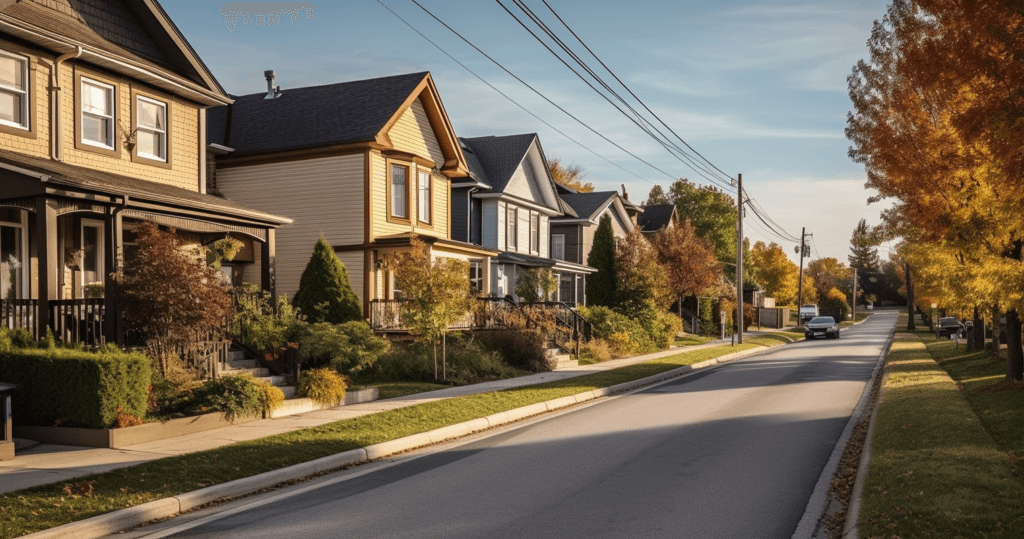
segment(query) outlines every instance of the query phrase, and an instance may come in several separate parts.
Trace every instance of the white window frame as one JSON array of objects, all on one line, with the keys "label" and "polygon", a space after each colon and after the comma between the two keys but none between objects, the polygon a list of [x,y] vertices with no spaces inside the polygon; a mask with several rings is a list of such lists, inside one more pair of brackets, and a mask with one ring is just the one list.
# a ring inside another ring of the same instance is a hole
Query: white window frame
[{"label": "white window frame", "polygon": [[[79,248],[84,249],[85,242],[84,231],[86,227],[97,228],[97,273],[101,278],[100,283],[105,284],[106,280],[105,275],[105,224],[103,221],[87,219],[82,219],[80,224],[79,239],[80,237]],[[83,255],[83,261],[78,273],[78,280],[79,288],[78,293],[80,298],[85,298],[85,286],[92,283],[85,283],[84,252]]]},{"label": "white window frame", "polygon": [[533,254],[539,254],[540,244],[540,213],[531,210],[530,215],[530,252]]},{"label": "white window frame", "polygon": [[0,91],[16,94],[20,94],[22,98],[21,107],[21,111],[23,123],[18,123],[0,119],[0,124],[20,129],[30,130],[30,103],[31,99],[30,62],[28,57],[0,50],[0,55],[9,58],[22,62],[22,79],[24,83],[24,88],[19,88],[0,84]]},{"label": "white window frame", "polygon": [[506,208],[506,250],[513,251],[518,251],[518,208],[514,206],[508,205]]},{"label": "white window frame", "polygon": [[[469,281],[471,294],[480,295],[485,293],[484,286],[484,265],[482,260],[474,259],[469,261]],[[476,289],[474,292],[474,286]]]},{"label": "white window frame", "polygon": [[[136,102],[135,113],[136,119],[135,126],[137,130],[161,135],[163,156],[156,155],[147,153],[137,150],[137,155],[145,158],[163,162],[167,162],[168,150],[168,135],[167,131],[169,119],[169,109],[167,103],[141,95],[136,95]],[[160,129],[143,126],[139,120],[139,115],[141,108],[138,104],[140,100],[150,104],[163,108],[163,117],[164,129]]]},{"label": "white window frame", "polygon": [[417,176],[417,199],[418,203],[417,208],[417,218],[419,222],[428,225],[432,224],[432,199],[433,188],[432,184],[433,180],[431,173],[428,171],[419,170]]},{"label": "white window frame", "polygon": [[551,237],[551,258],[557,260],[565,260],[565,234],[553,234]]},{"label": "white window frame", "polygon": [[27,218],[27,211],[8,207],[7,209],[16,209],[19,214],[19,223],[2,221],[0,225],[18,229],[21,243],[21,256],[19,261],[22,273],[20,280],[21,298],[28,298],[30,293],[29,252],[29,244]]},{"label": "white window frame", "polygon": [[[82,75],[79,91],[82,92],[81,103],[81,114],[83,118],[79,118],[79,122],[80,138],[83,144],[110,150],[116,150],[115,143],[116,139],[114,126],[116,122],[116,87],[110,84],[105,83],[83,76]],[[84,86],[89,85],[109,90],[109,98],[110,116],[96,115],[85,110],[84,95]],[[107,136],[108,136],[110,144],[108,145],[101,142],[91,140],[86,138],[83,119],[86,114],[91,116],[110,119]]]}]

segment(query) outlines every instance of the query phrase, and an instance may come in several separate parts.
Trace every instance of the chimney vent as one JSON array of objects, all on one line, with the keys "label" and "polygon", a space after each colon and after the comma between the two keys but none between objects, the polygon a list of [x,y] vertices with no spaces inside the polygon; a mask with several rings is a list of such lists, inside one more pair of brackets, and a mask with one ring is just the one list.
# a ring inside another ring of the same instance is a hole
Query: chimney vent
[{"label": "chimney vent", "polygon": [[264,99],[274,99],[281,96],[280,86],[275,86],[275,80],[276,74],[274,70],[266,70],[264,74],[267,81],[267,93]]}]

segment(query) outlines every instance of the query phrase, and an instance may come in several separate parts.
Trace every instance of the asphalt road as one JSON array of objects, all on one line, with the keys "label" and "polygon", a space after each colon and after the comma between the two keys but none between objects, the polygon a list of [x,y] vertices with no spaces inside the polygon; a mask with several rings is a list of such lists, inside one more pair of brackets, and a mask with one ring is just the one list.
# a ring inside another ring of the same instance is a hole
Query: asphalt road
[{"label": "asphalt road", "polygon": [[896,313],[879,312],[860,325],[842,330],[842,339],[795,343],[769,353],[506,430],[448,450],[405,459],[383,467],[200,525],[173,537],[263,537],[446,538],[596,537],[789,538],[801,517],[816,482],[860,396],[886,340],[895,325]]}]

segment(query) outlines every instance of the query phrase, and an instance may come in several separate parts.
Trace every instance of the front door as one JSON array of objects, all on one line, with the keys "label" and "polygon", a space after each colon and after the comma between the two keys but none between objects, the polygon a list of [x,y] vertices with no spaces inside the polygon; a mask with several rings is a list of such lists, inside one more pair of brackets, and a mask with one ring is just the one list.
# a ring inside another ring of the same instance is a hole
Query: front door
[{"label": "front door", "polygon": [[25,297],[26,290],[25,267],[25,254],[26,230],[23,211],[15,209],[0,209],[0,299],[20,299]]},{"label": "front door", "polygon": [[79,273],[79,297],[104,297],[103,289],[105,281],[104,264],[104,226],[103,221],[83,220],[81,226],[82,267]]}]

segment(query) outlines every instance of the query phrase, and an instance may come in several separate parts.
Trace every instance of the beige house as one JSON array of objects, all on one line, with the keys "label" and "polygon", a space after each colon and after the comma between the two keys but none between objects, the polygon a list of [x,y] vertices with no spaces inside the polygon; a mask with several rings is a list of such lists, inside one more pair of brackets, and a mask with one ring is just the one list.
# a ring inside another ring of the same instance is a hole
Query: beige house
[{"label": "beige house", "polygon": [[293,297],[318,236],[323,235],[348,269],[350,282],[368,317],[371,302],[400,296],[393,277],[381,268],[387,254],[407,248],[414,237],[429,243],[434,256],[457,258],[471,262],[474,279],[488,279],[490,258],[496,251],[452,239],[452,181],[470,176],[465,157],[429,73],[419,73],[311,87],[278,89],[272,71],[267,71],[268,92],[236,97],[232,105],[212,110],[208,128],[210,153],[216,156],[216,167],[208,188],[244,204],[293,217],[295,224],[281,229],[277,237],[277,290]]},{"label": "beige house", "polygon": [[[205,193],[206,108],[232,102],[159,5],[153,0],[114,1],[23,0],[0,4],[0,324],[27,328],[38,334],[50,327],[59,339],[91,343],[119,338],[110,276],[118,260],[132,247],[134,225],[143,220],[174,228],[194,242],[206,243],[230,234],[246,244],[240,263],[267,289],[273,289],[274,229],[290,220]],[[262,254],[263,265],[257,264],[257,252]]]}]

